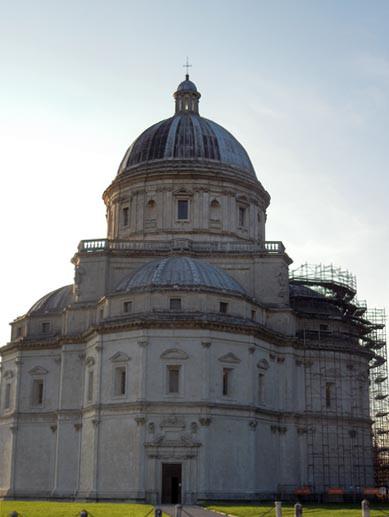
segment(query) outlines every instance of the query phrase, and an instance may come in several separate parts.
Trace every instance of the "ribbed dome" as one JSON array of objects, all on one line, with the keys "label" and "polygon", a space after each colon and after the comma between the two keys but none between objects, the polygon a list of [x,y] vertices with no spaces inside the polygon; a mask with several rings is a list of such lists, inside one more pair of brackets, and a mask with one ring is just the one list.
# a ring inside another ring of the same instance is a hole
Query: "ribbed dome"
[{"label": "ribbed dome", "polygon": [[147,263],[134,273],[120,282],[116,289],[117,292],[126,292],[136,289],[151,287],[176,287],[197,288],[202,287],[225,292],[233,292],[245,295],[246,293],[242,286],[228,274],[222,270],[206,262],[183,256],[171,256],[171,257],[160,259]]},{"label": "ribbed dome", "polygon": [[201,117],[198,112],[198,106],[200,95],[195,85],[188,77],[181,83],[174,95],[176,102],[176,114],[172,117],[154,124],[143,132],[132,144],[126,153],[119,169],[118,174],[125,172],[130,168],[143,163],[159,160],[184,160],[200,162],[208,161],[216,165],[221,164],[236,168],[255,178],[255,172],[248,155],[243,147],[232,134],[218,124],[208,119]]},{"label": "ribbed dome", "polygon": [[185,159],[192,160],[212,160],[230,166],[235,167],[248,174],[255,177],[254,169],[247,153],[241,144],[225,129],[213,121],[204,118],[194,113],[179,113],[169,119],[156,123],[141,134],[133,143],[128,150],[119,169],[119,174],[123,172],[130,167],[136,166],[142,163],[157,160]]},{"label": "ribbed dome", "polygon": [[41,298],[32,306],[28,312],[28,314],[35,313],[40,313],[59,312],[61,311],[74,301],[73,289],[73,285],[68,285],[60,288],[47,294]]}]

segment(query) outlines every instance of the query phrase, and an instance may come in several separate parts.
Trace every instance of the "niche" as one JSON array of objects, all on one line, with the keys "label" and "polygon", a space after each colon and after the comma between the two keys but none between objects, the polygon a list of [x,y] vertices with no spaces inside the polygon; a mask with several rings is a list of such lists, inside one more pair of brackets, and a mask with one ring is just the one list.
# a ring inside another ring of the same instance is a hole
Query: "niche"
[{"label": "niche", "polygon": [[217,199],[213,199],[210,204],[209,214],[210,222],[211,227],[218,227],[220,226],[221,216],[221,207],[219,202]]},{"label": "niche", "polygon": [[156,202],[152,199],[147,202],[147,203],[145,211],[145,224],[146,228],[154,228],[156,225],[156,213],[157,207]]}]

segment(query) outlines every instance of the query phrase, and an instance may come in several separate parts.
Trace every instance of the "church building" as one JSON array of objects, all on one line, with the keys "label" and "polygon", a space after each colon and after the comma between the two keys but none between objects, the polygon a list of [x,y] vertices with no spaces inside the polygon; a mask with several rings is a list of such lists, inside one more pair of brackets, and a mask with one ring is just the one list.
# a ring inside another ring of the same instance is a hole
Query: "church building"
[{"label": "church building", "polygon": [[270,196],[258,179],[247,152],[233,135],[216,123],[199,115],[200,92],[187,75],[174,94],[175,114],[145,130],[127,150],[115,178],[103,194],[107,218],[107,238],[81,241],[72,260],[75,270],[74,282],[47,294],[13,322],[11,340],[1,348],[0,417],[0,497],[128,500],[154,503],[195,503],[207,500],[254,500],[303,490],[321,494],[335,487],[341,491],[356,491],[375,484],[369,380],[374,370],[377,392],[383,394],[379,373],[386,365],[373,334],[380,328],[367,318],[366,308],[356,301],[355,277],[339,268],[320,266],[289,269],[292,262],[281,241],[266,241],[266,222]]}]

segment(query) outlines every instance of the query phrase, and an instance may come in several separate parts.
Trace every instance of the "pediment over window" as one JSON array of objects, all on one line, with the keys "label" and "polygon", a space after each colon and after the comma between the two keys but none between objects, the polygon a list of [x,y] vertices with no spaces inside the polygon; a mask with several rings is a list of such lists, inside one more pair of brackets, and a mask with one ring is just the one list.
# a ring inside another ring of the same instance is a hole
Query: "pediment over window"
[{"label": "pediment over window", "polygon": [[187,353],[181,350],[176,348],[172,348],[165,351],[161,354],[160,358],[165,360],[169,359],[184,360],[188,359],[189,357]]},{"label": "pediment over window", "polygon": [[120,351],[116,353],[109,359],[113,362],[127,362],[132,359],[128,356],[128,355]]},{"label": "pediment over window", "polygon": [[30,375],[46,375],[48,372],[49,371],[40,366],[37,366],[30,370],[29,371]]},{"label": "pediment over window", "polygon": [[189,197],[193,196],[193,192],[189,190],[184,187],[183,187],[176,189],[173,193],[174,196],[185,196]]},{"label": "pediment over window", "polygon": [[241,204],[248,205],[249,205],[249,201],[247,197],[243,195],[238,195],[236,198],[237,202]]},{"label": "pediment over window", "polygon": [[261,359],[257,364],[257,368],[263,369],[266,370],[268,369],[270,365],[266,359]]},{"label": "pediment over window", "polygon": [[232,353],[229,353],[222,356],[218,359],[220,362],[237,364],[241,362],[241,361],[236,355]]}]

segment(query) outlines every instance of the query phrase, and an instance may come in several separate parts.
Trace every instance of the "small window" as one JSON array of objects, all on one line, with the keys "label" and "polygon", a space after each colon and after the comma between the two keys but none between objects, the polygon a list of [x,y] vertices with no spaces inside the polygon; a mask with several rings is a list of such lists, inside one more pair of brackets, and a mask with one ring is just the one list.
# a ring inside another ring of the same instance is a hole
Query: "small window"
[{"label": "small window", "polygon": [[22,327],[17,327],[16,332],[16,337],[18,337],[18,338],[22,336]]},{"label": "small window", "polygon": [[124,207],[123,209],[122,207],[122,225],[124,226],[128,226],[129,220],[129,209],[128,207]]},{"label": "small window", "polygon": [[104,311],[105,310],[101,309],[100,308],[99,315],[100,320],[103,320],[104,318]]},{"label": "small window", "polygon": [[363,412],[365,403],[364,404],[365,398],[365,392],[366,388],[364,384],[363,383],[359,383],[358,388],[358,395],[359,411]]},{"label": "small window", "polygon": [[115,368],[115,395],[117,396],[121,396],[126,394],[126,368],[124,367],[119,367]]},{"label": "small window", "polygon": [[327,324],[320,324],[320,331],[324,332],[328,331],[329,328]]},{"label": "small window", "polygon": [[219,307],[219,312],[221,313],[225,313],[223,314],[227,313],[228,309],[228,303],[224,302],[220,302]]},{"label": "small window", "polygon": [[180,367],[178,366],[168,366],[168,393],[179,393],[180,375]]},{"label": "small window", "polygon": [[41,326],[41,330],[43,334],[46,334],[50,332],[50,323],[48,322],[42,322]]},{"label": "small window", "polygon": [[33,381],[32,398],[32,402],[34,406],[41,406],[43,403],[43,393],[44,383],[42,379],[34,379]]},{"label": "small window", "polygon": [[239,207],[239,225],[240,227],[244,227],[245,225],[246,213],[246,209],[243,207]]},{"label": "small window", "polygon": [[181,302],[181,298],[171,298],[170,301],[170,310],[173,310],[180,311],[182,306]]},{"label": "small window", "polygon": [[87,398],[88,402],[92,401],[93,397],[94,383],[94,373],[93,371],[89,371],[88,376]]},{"label": "small window", "polygon": [[256,312],[255,310],[251,310],[251,319],[255,321],[256,319]]},{"label": "small window", "polygon": [[132,311],[132,301],[125,301],[123,304],[123,312],[126,313],[131,313]]},{"label": "small window", "polygon": [[326,407],[327,409],[331,409],[333,406],[334,400],[334,383],[330,382],[327,382],[325,386],[325,395]]},{"label": "small window", "polygon": [[178,200],[177,205],[177,218],[180,220],[188,220],[189,210],[189,204],[188,200]]},{"label": "small window", "polygon": [[222,379],[222,392],[223,396],[227,396],[231,394],[231,379],[232,369],[228,368],[223,368]]},{"label": "small window", "polygon": [[264,383],[265,377],[263,373],[259,373],[261,374],[258,374],[258,403],[263,403],[265,398],[264,389]]},{"label": "small window", "polygon": [[10,409],[11,405],[11,383],[7,383],[5,387],[5,396],[4,405],[4,409]]}]

